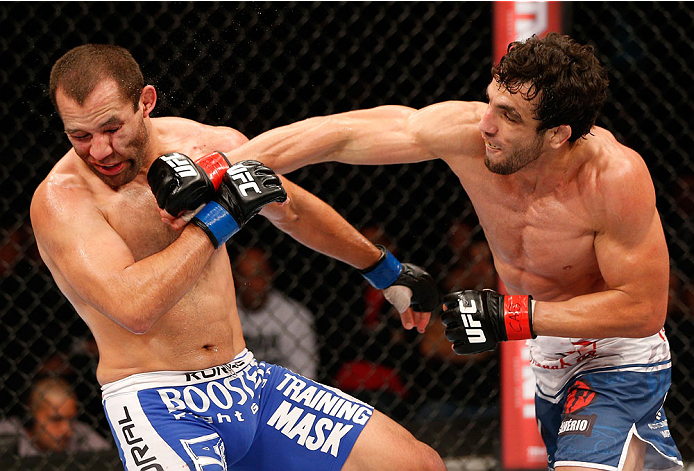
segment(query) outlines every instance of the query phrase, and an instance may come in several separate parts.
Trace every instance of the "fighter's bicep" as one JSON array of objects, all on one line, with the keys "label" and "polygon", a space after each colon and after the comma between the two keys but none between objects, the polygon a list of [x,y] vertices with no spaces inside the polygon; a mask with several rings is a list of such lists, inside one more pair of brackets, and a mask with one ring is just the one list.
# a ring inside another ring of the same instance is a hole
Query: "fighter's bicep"
[{"label": "fighter's bicep", "polygon": [[633,297],[638,298],[665,291],[669,274],[668,257],[667,249],[659,217],[655,211],[646,218],[642,228],[634,224],[631,232],[623,225],[618,229],[605,231],[596,235],[595,242],[595,251],[602,277],[609,288],[622,290]]},{"label": "fighter's bicep", "polygon": [[50,269],[55,272],[70,285],[71,289],[88,303],[98,305],[104,302],[103,298],[111,292],[110,288],[122,279],[122,271],[134,263],[133,255],[125,243],[104,218],[102,214],[89,204],[81,203],[66,205],[54,201],[51,208],[41,207],[42,203],[32,204],[32,222],[41,253]]},{"label": "fighter's bicep", "polygon": [[595,246],[603,277],[610,287],[629,287],[632,295],[637,297],[637,292],[643,293],[647,287],[662,289],[668,278],[669,264],[667,248],[661,223],[655,204],[655,192],[646,167],[640,159],[618,159],[599,175],[596,181],[593,203],[593,214],[597,215],[595,220],[598,230]]}]

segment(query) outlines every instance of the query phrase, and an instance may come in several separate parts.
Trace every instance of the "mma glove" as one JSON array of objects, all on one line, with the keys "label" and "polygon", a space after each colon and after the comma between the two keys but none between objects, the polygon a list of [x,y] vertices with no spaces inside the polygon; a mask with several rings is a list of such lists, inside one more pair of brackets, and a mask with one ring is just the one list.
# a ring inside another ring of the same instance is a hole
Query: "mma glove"
[{"label": "mma glove", "polygon": [[472,289],[449,294],[443,297],[444,310],[440,316],[445,327],[446,338],[453,343],[454,352],[461,355],[482,352],[495,349],[498,342],[510,340],[519,340],[535,338],[532,326],[532,313],[533,307],[532,296],[526,295],[503,295],[491,290],[476,291]]},{"label": "mma glove", "polygon": [[[362,275],[375,288],[383,290],[384,297],[401,313],[409,307],[418,312],[431,312],[438,306],[439,298],[437,287],[431,275],[419,266],[407,263],[401,263],[383,246],[377,245],[382,254],[378,261],[370,267],[360,271]],[[412,291],[410,296],[404,295],[396,287],[403,286]]]},{"label": "mma glove", "polygon": [[170,215],[178,217],[184,212],[197,210],[202,205],[212,200],[223,179],[224,175],[230,164],[222,152],[213,152],[195,161],[183,154],[174,152],[162,155],[153,162],[147,174],[147,179],[159,207],[166,210]]},{"label": "mma glove", "polygon": [[273,202],[284,202],[287,198],[287,194],[282,185],[280,178],[270,169],[258,161],[250,160],[244,160],[232,166],[224,173],[223,180],[215,197],[197,213],[191,222],[203,229],[210,239],[215,249],[222,245],[266,205]]}]

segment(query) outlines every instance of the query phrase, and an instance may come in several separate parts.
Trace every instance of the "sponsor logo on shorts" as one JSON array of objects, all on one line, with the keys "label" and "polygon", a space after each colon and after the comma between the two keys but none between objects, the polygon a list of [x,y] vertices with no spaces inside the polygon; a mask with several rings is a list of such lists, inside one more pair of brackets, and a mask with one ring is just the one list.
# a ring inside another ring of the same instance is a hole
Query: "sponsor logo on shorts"
[{"label": "sponsor logo on shorts", "polygon": [[186,382],[199,381],[215,378],[221,376],[234,376],[238,375],[239,371],[246,363],[242,360],[238,360],[226,364],[198,371],[186,373]]},{"label": "sponsor logo on shorts", "polygon": [[[656,413],[655,422],[648,423],[648,427],[652,430],[665,429],[669,426],[666,418],[664,416],[664,412],[662,408]],[[669,436],[669,430],[665,431],[666,430],[661,430],[661,434],[666,437]],[[667,432],[667,435],[664,433]]]},{"label": "sponsor logo on shorts", "polygon": [[587,438],[591,435],[594,424],[597,418],[597,414],[587,415],[575,415],[564,415],[561,422],[558,434],[559,436],[568,435],[585,435]]},{"label": "sponsor logo on shorts", "polygon": [[139,471],[164,470],[163,466],[156,462],[157,458],[150,449],[141,436],[138,436],[133,419],[131,417],[127,406],[123,406],[123,418],[117,421],[118,428],[125,441],[120,443],[124,454],[129,454],[132,458]]},{"label": "sponsor logo on shorts", "polygon": [[663,421],[658,422],[654,423],[649,423],[648,426],[651,430],[655,430],[663,428],[668,427],[668,423],[667,420],[665,420]]},{"label": "sponsor logo on shorts", "polygon": [[583,409],[593,402],[597,396],[597,394],[593,389],[591,384],[584,380],[579,379],[573,383],[569,390],[565,404],[563,414],[571,414],[579,411]]},{"label": "sponsor logo on shorts", "polygon": [[564,357],[558,359],[558,363],[554,362],[551,364],[544,364],[531,357],[531,364],[535,367],[541,368],[545,370],[558,370],[575,367],[580,363],[595,358],[597,355],[597,341],[582,341],[580,342],[573,342],[573,345],[580,347],[578,351],[566,352]]},{"label": "sponsor logo on shorts", "polygon": [[[350,400],[337,391],[332,391],[320,388],[314,385],[308,385],[306,381],[285,372],[285,377],[275,389],[295,403],[284,400],[269,418],[267,424],[298,444],[310,450],[329,453],[337,458],[341,441],[354,426],[353,424],[364,425],[372,415],[373,409],[365,404]],[[323,417],[317,417],[311,410],[328,415],[333,418]]]},{"label": "sponsor logo on shorts", "polygon": [[[224,373],[227,377],[198,384],[181,387],[157,388],[156,390],[167,409],[177,420],[182,418],[187,414],[191,414],[211,424],[236,421],[241,422],[245,420],[243,414],[238,410],[231,412],[232,407],[236,404],[242,405],[251,400],[251,413],[256,414],[258,410],[257,404],[253,401],[259,393],[258,389],[265,385],[264,371],[244,369],[235,374]],[[222,371],[234,368],[232,363],[222,366],[186,374],[195,380],[203,378],[205,374],[216,377]],[[220,413],[207,415],[210,409],[230,410],[230,414]]]}]

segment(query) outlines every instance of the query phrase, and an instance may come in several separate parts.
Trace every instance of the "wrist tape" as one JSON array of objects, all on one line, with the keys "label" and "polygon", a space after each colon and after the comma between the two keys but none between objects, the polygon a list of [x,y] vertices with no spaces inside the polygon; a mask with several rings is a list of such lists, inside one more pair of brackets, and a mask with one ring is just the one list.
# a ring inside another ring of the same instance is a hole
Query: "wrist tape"
[{"label": "wrist tape", "polygon": [[393,254],[384,247],[380,245],[375,245],[381,250],[382,254],[378,261],[372,266],[360,271],[362,275],[372,286],[378,289],[384,289],[392,285],[398,278],[402,270],[402,265]]},{"label": "wrist tape", "polygon": [[536,336],[533,331],[532,326],[532,296],[526,295],[504,295],[504,321],[506,334],[509,340],[521,340],[535,338]]},{"label": "wrist tape", "polygon": [[210,239],[215,249],[224,244],[232,236],[241,229],[235,218],[217,202],[211,201],[201,209],[193,219],[192,222],[203,229]]}]

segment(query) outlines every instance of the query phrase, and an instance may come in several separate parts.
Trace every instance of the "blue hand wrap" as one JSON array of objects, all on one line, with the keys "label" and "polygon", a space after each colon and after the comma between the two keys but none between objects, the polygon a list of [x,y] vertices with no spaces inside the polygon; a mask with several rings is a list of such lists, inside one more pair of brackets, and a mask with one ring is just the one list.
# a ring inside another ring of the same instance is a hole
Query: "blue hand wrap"
[{"label": "blue hand wrap", "polygon": [[215,247],[215,249],[222,245],[241,228],[233,216],[218,203],[212,200],[202,208],[196,215],[193,221],[205,231]]},{"label": "blue hand wrap", "polygon": [[380,247],[384,254],[376,265],[376,266],[370,269],[366,272],[362,272],[362,274],[371,285],[378,289],[384,289],[392,285],[398,278],[402,270],[402,265],[392,253],[386,249]]}]

